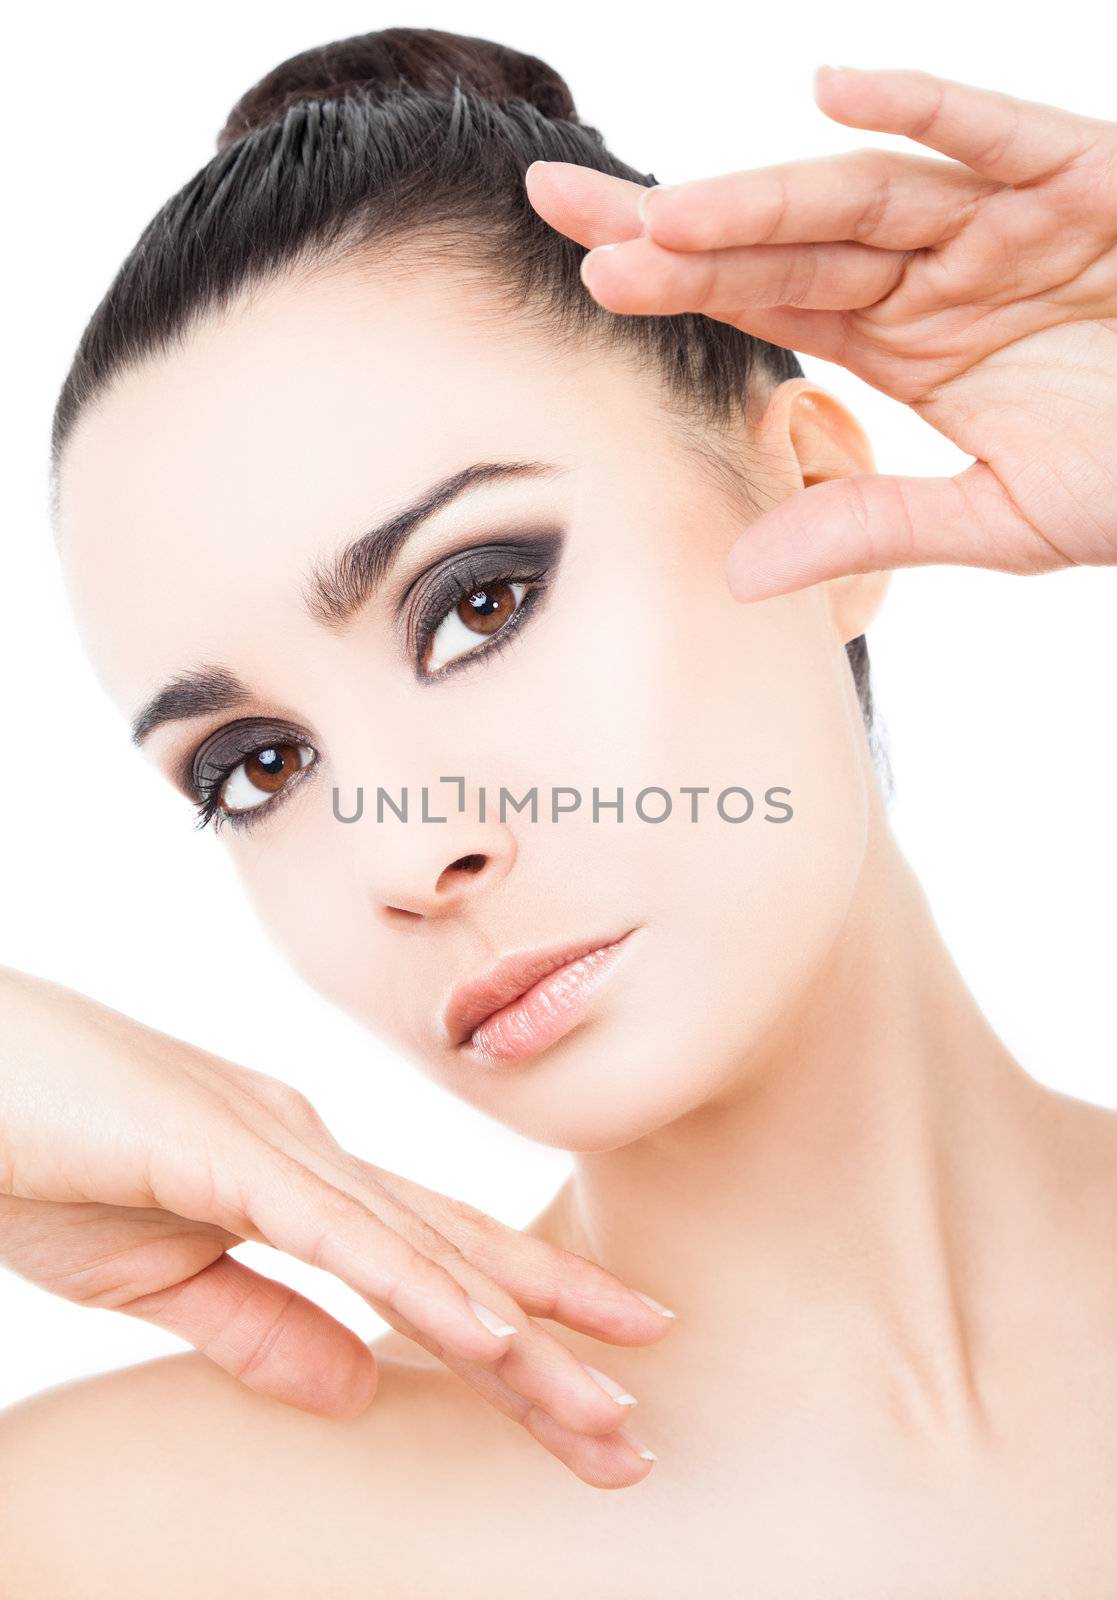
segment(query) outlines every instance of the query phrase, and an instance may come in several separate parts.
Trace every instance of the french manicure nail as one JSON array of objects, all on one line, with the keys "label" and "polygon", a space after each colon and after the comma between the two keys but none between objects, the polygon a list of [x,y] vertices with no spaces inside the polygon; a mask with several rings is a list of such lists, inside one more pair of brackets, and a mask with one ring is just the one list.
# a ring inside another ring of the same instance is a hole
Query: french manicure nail
[{"label": "french manicure nail", "polygon": [[648,202],[648,198],[653,191],[663,192],[676,186],[669,184],[657,184],[649,186],[644,186],[638,200],[638,214],[641,220],[646,220],[646,209]]},{"label": "french manicure nail", "polygon": [[634,1290],[633,1293],[661,1315],[668,1318],[676,1318],[677,1314],[663,1305],[659,1302],[643,1292]]},{"label": "french manicure nail", "polygon": [[503,1336],[514,1334],[517,1330],[513,1325],[509,1324],[500,1316],[478,1302],[471,1297],[467,1297],[469,1305],[480,1322],[494,1335]]},{"label": "french manicure nail", "polygon": [[653,1461],[657,1461],[658,1457],[654,1451],[638,1442],[626,1431],[621,1431],[621,1436],[642,1459]]},{"label": "french manicure nail", "polygon": [[599,1370],[587,1363],[581,1363],[585,1368],[606,1391],[619,1403],[623,1405],[634,1405],[638,1403],[636,1397],[627,1392],[618,1382]]}]

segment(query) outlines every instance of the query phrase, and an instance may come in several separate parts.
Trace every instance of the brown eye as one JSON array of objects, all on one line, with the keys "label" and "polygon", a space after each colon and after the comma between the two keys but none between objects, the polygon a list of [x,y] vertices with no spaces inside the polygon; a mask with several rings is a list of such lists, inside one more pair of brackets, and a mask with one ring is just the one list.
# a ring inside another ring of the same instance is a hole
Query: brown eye
[{"label": "brown eye", "polygon": [[424,664],[425,671],[433,671],[454,659],[478,648],[480,638],[498,633],[513,617],[520,608],[529,587],[529,581],[493,581],[464,595],[447,611],[432,637]]},{"label": "brown eye", "polygon": [[224,810],[234,812],[255,809],[286,785],[293,773],[306,766],[313,757],[311,748],[286,742],[261,747],[243,759],[232,771],[222,786],[221,803]]},{"label": "brown eye", "polygon": [[496,583],[462,598],[457,607],[457,614],[465,625],[473,631],[482,634],[492,634],[505,622],[515,609],[515,599],[510,583]]}]

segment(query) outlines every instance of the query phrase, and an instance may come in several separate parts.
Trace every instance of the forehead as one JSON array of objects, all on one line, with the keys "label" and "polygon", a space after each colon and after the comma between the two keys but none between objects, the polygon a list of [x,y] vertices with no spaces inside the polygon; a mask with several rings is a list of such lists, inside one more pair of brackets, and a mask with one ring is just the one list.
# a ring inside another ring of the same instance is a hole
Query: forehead
[{"label": "forehead", "polygon": [[433,271],[386,277],[365,270],[276,282],[197,324],[171,351],[124,373],[80,419],[67,446],[60,478],[58,525],[64,574],[89,653],[111,693],[123,704],[133,702],[153,678],[178,670],[192,657],[225,656],[248,599],[260,607],[287,605],[311,563],[451,473],[478,460],[549,459],[600,473],[622,438],[629,448],[661,448],[665,420],[654,383],[637,366],[513,321],[478,287]]}]

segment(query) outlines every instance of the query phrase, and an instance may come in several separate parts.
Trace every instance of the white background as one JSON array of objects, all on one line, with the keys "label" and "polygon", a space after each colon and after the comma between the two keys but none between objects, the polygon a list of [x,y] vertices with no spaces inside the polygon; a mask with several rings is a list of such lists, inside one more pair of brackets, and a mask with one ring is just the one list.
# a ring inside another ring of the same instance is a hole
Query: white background
[{"label": "white background", "polygon": [[[1033,28],[1024,15],[971,4],[724,7],[699,2],[654,13],[634,6],[485,4],[193,3],[187,10],[135,4],[22,8],[7,37],[4,283],[6,406],[0,582],[0,679],[6,771],[0,790],[0,962],[57,979],[160,1028],[294,1083],[310,1095],[336,1136],[361,1155],[523,1226],[540,1210],[569,1168],[566,1154],[531,1144],[448,1096],[309,990],[290,972],[245,904],[212,833],[194,834],[189,806],[130,747],[124,722],[103,697],[80,650],[61,593],[45,512],[47,443],[52,405],[84,323],[137,234],[165,198],[208,159],[227,110],[242,91],[285,57],[315,44],[390,25],[430,26],[482,35],[542,56],[567,77],[580,110],[619,155],[663,182],[873,144],[925,153],[905,140],[835,125],[813,104],[812,73],[818,63],[910,67],[1112,119],[1115,31],[1073,0]],[[943,566],[898,572],[869,642],[896,781],[893,821],[958,963],[996,1029],[1034,1077],[1076,1096],[1117,1106],[1113,820],[1117,572],[1093,568],[1032,579]],[[117,1313],[75,1307],[0,1269],[0,1405],[74,1377],[186,1348],[174,1336]],[[807,357],[803,365],[862,417],[882,472],[954,475],[970,460],[905,409],[837,368]],[[250,1243],[237,1255],[312,1295],[369,1339],[384,1326],[357,1293],[323,1273]]]}]

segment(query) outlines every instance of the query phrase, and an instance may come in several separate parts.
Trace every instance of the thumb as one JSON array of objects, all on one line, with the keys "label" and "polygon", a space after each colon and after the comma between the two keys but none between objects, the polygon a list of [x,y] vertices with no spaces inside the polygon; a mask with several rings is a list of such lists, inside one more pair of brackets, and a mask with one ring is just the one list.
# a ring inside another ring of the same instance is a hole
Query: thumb
[{"label": "thumb", "polygon": [[300,1293],[253,1270],[224,1253],[202,1270],[178,1283],[132,1299],[115,1308],[164,1328],[185,1340],[249,1388],[309,1412],[327,1416],[354,1417],[364,1412],[375,1394],[378,1378],[374,1356],[357,1335]]},{"label": "thumb", "polygon": [[795,492],[756,520],[730,549],[725,571],[732,595],[743,602],[762,599],[841,576],[918,565],[953,563],[1021,573],[1049,570],[1069,563],[1027,523],[988,464],[976,461],[956,477],[898,477],[870,474],[828,480]]}]

